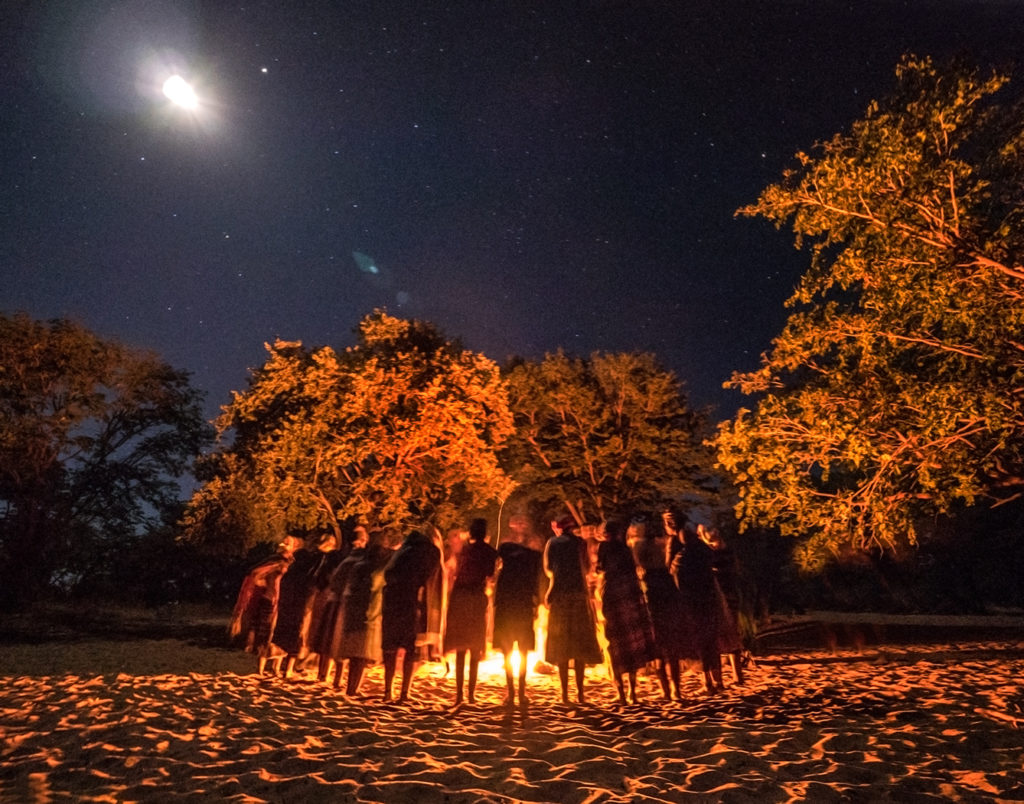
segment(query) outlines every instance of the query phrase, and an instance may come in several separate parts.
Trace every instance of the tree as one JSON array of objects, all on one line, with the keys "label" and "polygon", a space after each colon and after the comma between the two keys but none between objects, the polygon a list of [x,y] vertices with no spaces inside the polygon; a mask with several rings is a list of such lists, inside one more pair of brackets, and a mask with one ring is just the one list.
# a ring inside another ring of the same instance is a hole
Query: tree
[{"label": "tree", "polygon": [[1006,75],[984,75],[961,64],[940,71],[930,60],[905,57],[897,69],[897,91],[888,101],[870,103],[865,118],[809,153],[797,154],[798,165],[738,214],[762,217],[793,229],[797,246],[810,248],[810,267],[787,305],[794,310],[757,371],[733,374],[731,385],[758,397],[756,407],[721,425],[717,439],[721,465],[733,473],[741,494],[737,512],[745,525],[768,525],[804,539],[799,558],[809,568],[845,550],[889,550],[918,540],[924,520],[983,501],[998,502],[1020,495],[1024,478],[1024,233],[1024,119],[1020,105],[1006,96]]},{"label": "tree", "polygon": [[708,496],[714,488],[711,451],[704,445],[706,418],[690,408],[677,376],[661,367],[653,355],[642,353],[594,353],[587,359],[573,358],[561,352],[547,355],[540,363],[519,361],[506,372],[517,431],[506,458],[524,493],[567,507],[580,522],[623,514],[687,496]]},{"label": "tree", "polygon": [[70,321],[36,322],[23,315],[0,317],[0,554],[6,570],[5,594],[8,604],[26,600],[46,587],[58,571],[72,578],[104,573],[110,553],[179,516],[179,479],[190,470],[192,458],[209,442],[213,433],[203,419],[200,393],[190,387],[187,374],[174,370],[153,356],[99,337]]},{"label": "tree", "polygon": [[234,443],[224,448],[215,477],[194,497],[186,522],[194,539],[237,498],[238,489],[249,489],[251,503],[266,512],[276,536],[291,530],[337,529],[346,518],[361,518],[378,527],[402,528],[429,521],[440,528],[459,520],[465,512],[507,494],[511,483],[497,463],[497,454],[512,429],[505,387],[495,363],[448,340],[430,323],[400,320],[377,311],[359,323],[357,344],[340,353],[328,346],[309,351],[300,344],[280,341],[269,347],[268,362],[254,374],[245,393],[236,394],[217,424],[222,436],[233,430]]}]

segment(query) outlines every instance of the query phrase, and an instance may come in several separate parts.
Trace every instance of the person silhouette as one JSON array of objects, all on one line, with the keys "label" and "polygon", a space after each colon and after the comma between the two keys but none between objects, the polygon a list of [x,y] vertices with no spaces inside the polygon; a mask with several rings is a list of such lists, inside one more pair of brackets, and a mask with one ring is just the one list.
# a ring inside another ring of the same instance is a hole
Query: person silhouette
[{"label": "person silhouette", "polygon": [[567,515],[551,522],[554,535],[546,544],[543,556],[543,568],[549,579],[546,601],[549,611],[548,629],[545,656],[547,662],[558,666],[563,704],[568,702],[569,665],[573,664],[579,703],[585,703],[584,681],[586,664],[600,664],[602,656],[596,637],[595,619],[588,592],[589,560],[586,542],[577,534],[579,526],[573,517]]}]

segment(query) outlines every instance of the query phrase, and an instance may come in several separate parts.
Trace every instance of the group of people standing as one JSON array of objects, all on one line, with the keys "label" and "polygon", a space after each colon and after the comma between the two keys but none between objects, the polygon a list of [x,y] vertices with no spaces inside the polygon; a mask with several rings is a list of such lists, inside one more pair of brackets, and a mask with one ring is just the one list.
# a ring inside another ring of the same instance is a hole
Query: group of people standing
[{"label": "group of people standing", "polygon": [[[642,520],[605,522],[591,539],[583,539],[579,522],[567,514],[551,521],[552,536],[541,546],[517,528],[496,549],[488,542],[486,520],[473,519],[466,533],[444,545],[415,529],[394,550],[381,535],[358,526],[348,549],[342,552],[333,536],[309,546],[296,537],[285,538],[274,555],[254,568],[243,582],[230,628],[258,658],[258,672],[279,671],[288,677],[298,663],[316,659],[319,680],[340,689],[347,664],[346,695],[357,695],[365,668],[382,661],[384,666],[384,700],[390,702],[402,652],[400,703],[408,700],[417,658],[454,657],[456,704],[474,702],[479,666],[489,642],[504,655],[508,705],[526,705],[527,654],[538,648],[538,608],[545,605],[547,616],[544,661],[557,667],[563,702],[569,702],[570,667],[574,675],[578,701],[585,702],[585,667],[605,661],[598,634],[603,633],[612,674],[621,702],[637,703],[637,671],[653,662],[665,698],[681,699],[681,665],[689,660],[701,663],[708,692],[722,688],[722,654],[732,654],[737,680],[741,680],[739,631],[719,579],[726,580],[731,557],[712,529],[684,526],[678,510],[665,510],[659,533]],[[512,657],[519,655],[518,674]]]}]

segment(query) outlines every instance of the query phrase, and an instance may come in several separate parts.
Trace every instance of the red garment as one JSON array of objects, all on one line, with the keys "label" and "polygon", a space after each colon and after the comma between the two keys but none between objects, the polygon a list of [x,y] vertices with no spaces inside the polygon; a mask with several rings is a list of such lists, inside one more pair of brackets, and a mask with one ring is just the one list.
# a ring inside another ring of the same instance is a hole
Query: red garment
[{"label": "red garment", "polygon": [[292,562],[292,556],[278,553],[253,568],[244,580],[234,607],[229,633],[232,638],[241,636],[246,650],[257,655],[268,656],[271,650],[271,641],[276,623],[280,580]]},{"label": "red garment", "polygon": [[444,648],[445,652],[468,650],[480,657],[486,649],[486,634],[488,601],[485,590],[488,579],[494,575],[498,553],[486,541],[469,541],[458,554],[455,577],[449,599],[444,636]]}]

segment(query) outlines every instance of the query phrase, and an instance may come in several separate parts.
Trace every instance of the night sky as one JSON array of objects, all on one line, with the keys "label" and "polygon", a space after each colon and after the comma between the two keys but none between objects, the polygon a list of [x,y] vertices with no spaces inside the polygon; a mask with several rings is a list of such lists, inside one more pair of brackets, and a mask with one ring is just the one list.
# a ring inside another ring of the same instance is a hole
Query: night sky
[{"label": "night sky", "polygon": [[[783,304],[807,263],[786,233],[733,213],[781,175],[795,152],[850,126],[872,99],[889,93],[899,55],[966,56],[985,66],[1024,60],[1024,2],[914,2],[573,2],[186,2],[0,1],[0,169],[0,310],[45,319],[67,315],[101,334],[156,351],[205,390],[211,418],[265,358],[263,343],[278,338],[345,347],[359,319],[379,306],[400,317],[427,319],[500,363],[513,354],[538,358],[548,351],[649,350],[680,375],[697,405],[716,405],[719,418],[730,415],[743,398],[720,387],[734,369],[753,369],[785,319]],[[191,82],[201,103],[195,112],[170,104],[160,87],[174,71]]]}]

